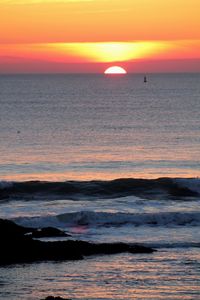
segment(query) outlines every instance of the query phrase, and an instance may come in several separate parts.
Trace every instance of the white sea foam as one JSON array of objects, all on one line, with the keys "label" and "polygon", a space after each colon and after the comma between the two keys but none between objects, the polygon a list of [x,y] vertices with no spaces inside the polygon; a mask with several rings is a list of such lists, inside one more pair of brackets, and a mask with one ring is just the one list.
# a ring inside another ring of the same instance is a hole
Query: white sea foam
[{"label": "white sea foam", "polygon": [[34,217],[23,217],[15,219],[16,222],[21,225],[33,227],[42,227],[51,226],[63,228],[74,226],[88,225],[89,226],[118,226],[122,225],[131,224],[135,226],[183,226],[188,225],[195,226],[200,225],[200,212],[178,212],[144,213],[118,213],[99,212],[89,211],[78,211],[80,212],[67,213],[54,216]]}]

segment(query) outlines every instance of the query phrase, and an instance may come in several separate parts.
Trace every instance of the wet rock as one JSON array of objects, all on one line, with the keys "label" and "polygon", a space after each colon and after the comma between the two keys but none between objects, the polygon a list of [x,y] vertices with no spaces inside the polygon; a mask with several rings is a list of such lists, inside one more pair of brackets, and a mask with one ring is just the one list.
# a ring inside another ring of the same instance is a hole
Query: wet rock
[{"label": "wet rock", "polygon": [[15,236],[23,235],[31,231],[33,229],[23,227],[18,225],[13,222],[9,220],[0,219],[0,238],[6,238],[10,236],[11,234],[12,236],[17,235]]},{"label": "wet rock", "polygon": [[69,237],[70,235],[56,228],[52,227],[47,227],[43,228],[32,230],[31,237],[36,238],[53,237]]},{"label": "wet rock", "polygon": [[6,220],[0,220],[0,237],[1,241],[0,252],[0,265],[19,263],[29,263],[37,261],[52,261],[75,260],[83,259],[86,256],[92,255],[107,254],[114,254],[126,252],[133,253],[152,253],[154,250],[151,248],[142,246],[123,243],[93,243],[82,241],[76,241],[72,240],[62,241],[46,242],[38,240],[34,240],[30,235],[24,235],[31,230],[28,228],[22,227],[10,221]]}]

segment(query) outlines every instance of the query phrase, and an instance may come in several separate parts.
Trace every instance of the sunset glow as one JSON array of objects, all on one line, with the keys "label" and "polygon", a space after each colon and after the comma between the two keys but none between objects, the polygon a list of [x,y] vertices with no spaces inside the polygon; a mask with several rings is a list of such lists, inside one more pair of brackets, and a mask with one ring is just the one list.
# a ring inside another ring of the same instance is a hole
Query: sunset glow
[{"label": "sunset glow", "polygon": [[84,57],[87,60],[97,62],[104,62],[127,61],[146,57],[150,57],[163,52],[171,46],[166,43],[158,42],[150,42],[121,42],[99,43],[85,43],[63,44],[58,44],[54,46],[58,51],[63,53],[71,51],[71,52],[80,57]]},{"label": "sunset glow", "polygon": [[17,56],[22,58],[37,59],[54,60],[52,61],[72,62],[82,61],[95,62],[106,62],[125,61],[129,61],[137,59],[147,58],[164,55],[168,51],[174,47],[169,43],[171,42],[166,43],[162,42],[143,42],[129,42],[97,43],[57,43],[35,44],[4,44],[0,46],[1,51],[1,55],[12,57]]},{"label": "sunset glow", "polygon": [[104,1],[100,0],[18,0],[0,0],[0,17],[1,21],[0,34],[0,72],[60,72],[102,72],[106,67],[107,63],[113,63],[124,62],[131,72],[140,71],[164,71],[169,70],[200,71],[200,36],[199,32],[200,24],[199,14],[200,4],[198,0],[185,1],[179,0],[170,1],[150,0],[127,0],[123,1],[117,0]]}]

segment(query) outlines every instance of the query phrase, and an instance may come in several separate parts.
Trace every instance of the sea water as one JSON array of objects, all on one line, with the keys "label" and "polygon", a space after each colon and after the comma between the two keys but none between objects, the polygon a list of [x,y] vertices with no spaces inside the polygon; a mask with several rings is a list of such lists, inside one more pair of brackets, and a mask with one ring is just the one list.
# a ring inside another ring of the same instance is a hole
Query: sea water
[{"label": "sea water", "polygon": [[55,263],[48,262],[0,267],[0,299],[40,299],[50,295],[58,296],[74,299],[200,299],[200,181],[198,177],[200,173],[200,74],[149,74],[144,84],[142,74],[134,74],[115,76],[76,74],[72,75],[0,75],[0,217],[10,219],[21,225],[36,227],[54,226],[62,229],[71,234],[72,238],[96,242],[117,242],[138,243],[153,247],[158,250],[152,254],[125,254],[106,256],[94,256],[80,261]]}]

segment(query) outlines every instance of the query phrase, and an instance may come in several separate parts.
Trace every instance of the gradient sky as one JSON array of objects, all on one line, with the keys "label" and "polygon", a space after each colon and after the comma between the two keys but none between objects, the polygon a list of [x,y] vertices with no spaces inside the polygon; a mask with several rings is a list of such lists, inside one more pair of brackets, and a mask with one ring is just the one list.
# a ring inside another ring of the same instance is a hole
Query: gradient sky
[{"label": "gradient sky", "polygon": [[63,0],[0,0],[0,73],[25,72],[103,72],[105,68],[116,64],[126,68],[128,72],[186,72],[200,72],[200,0],[194,0]]}]

